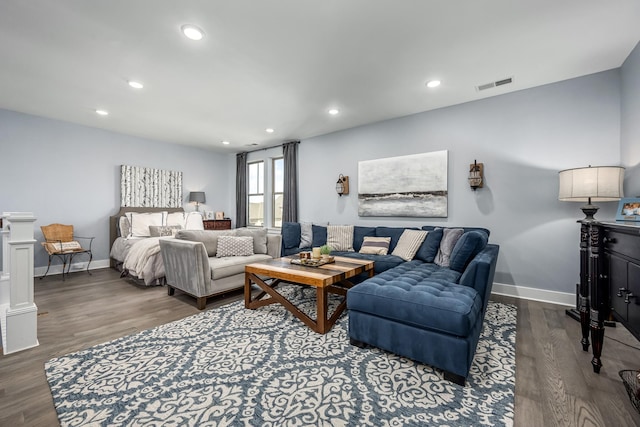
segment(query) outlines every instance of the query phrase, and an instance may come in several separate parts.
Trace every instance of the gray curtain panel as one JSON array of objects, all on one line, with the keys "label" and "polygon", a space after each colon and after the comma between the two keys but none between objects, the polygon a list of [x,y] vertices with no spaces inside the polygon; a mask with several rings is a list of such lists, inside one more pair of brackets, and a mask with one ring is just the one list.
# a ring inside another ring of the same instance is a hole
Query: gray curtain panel
[{"label": "gray curtain panel", "polygon": [[294,141],[283,144],[284,166],[283,209],[283,222],[298,222],[298,147],[299,141]]},{"label": "gray curtain panel", "polygon": [[237,153],[236,183],[236,228],[246,227],[247,221],[247,152]]}]

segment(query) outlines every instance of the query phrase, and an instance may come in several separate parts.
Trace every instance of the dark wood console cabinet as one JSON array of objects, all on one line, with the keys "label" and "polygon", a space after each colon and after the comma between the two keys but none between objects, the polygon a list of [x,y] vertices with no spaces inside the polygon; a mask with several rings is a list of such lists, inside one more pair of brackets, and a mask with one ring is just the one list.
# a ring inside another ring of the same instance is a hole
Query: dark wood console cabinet
[{"label": "dark wood console cabinet", "polygon": [[579,307],[582,332],[582,340],[583,350],[588,351],[590,331],[593,348],[592,364],[595,373],[599,373],[602,364],[600,359],[604,336],[604,320],[611,315],[625,326],[640,341],[640,224],[627,222],[581,221],[580,267],[580,286]]},{"label": "dark wood console cabinet", "polygon": [[632,225],[623,225],[603,223],[599,225],[603,230],[603,239],[605,259],[605,267],[608,273],[608,283],[602,283],[603,286],[609,285],[609,303],[613,316],[624,325],[634,336],[640,340],[640,226]]},{"label": "dark wood console cabinet", "polygon": [[231,229],[231,219],[222,219],[220,220],[203,220],[204,228],[207,230],[222,230]]}]

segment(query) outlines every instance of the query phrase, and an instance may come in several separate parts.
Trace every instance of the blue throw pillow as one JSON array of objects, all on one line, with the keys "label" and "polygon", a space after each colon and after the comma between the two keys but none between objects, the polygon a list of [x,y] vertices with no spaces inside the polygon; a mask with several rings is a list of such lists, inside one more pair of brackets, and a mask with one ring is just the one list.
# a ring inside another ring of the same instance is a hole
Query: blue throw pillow
[{"label": "blue throw pillow", "polygon": [[370,237],[376,237],[376,227],[355,226],[354,229],[353,244],[353,248],[355,252],[359,252],[361,248],[365,237],[369,236]]},{"label": "blue throw pillow", "polygon": [[424,262],[433,263],[438,252],[443,234],[443,228],[435,228],[428,226],[422,227],[422,229],[428,231],[427,236],[421,246],[418,250],[414,258],[424,261]]},{"label": "blue throw pillow", "polygon": [[312,227],[312,247],[319,247],[325,245],[327,241],[327,229],[325,226],[321,226],[313,224]]},{"label": "blue throw pillow", "polygon": [[470,231],[463,234],[456,243],[451,253],[449,268],[462,273],[465,269],[470,261],[481,251],[485,248],[488,242],[488,238],[487,234],[481,231]]},{"label": "blue throw pillow", "polygon": [[299,223],[295,222],[284,222],[282,225],[281,232],[283,245],[285,249],[292,248],[298,248],[300,243],[301,237],[301,228]]}]

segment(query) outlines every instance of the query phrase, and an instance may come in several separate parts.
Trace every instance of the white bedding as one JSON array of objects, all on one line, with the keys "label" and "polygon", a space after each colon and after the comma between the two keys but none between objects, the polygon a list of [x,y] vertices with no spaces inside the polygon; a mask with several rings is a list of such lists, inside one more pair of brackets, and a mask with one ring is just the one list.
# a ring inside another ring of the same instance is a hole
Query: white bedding
[{"label": "white bedding", "polygon": [[111,258],[122,264],[122,271],[129,276],[142,280],[148,286],[159,284],[158,279],[164,278],[165,274],[164,265],[160,251],[159,240],[163,238],[174,238],[169,236],[165,237],[148,237],[151,233],[150,226],[178,226],[182,229],[204,230],[204,226],[199,212],[144,212],[140,213],[134,212],[129,212],[118,218],[118,236],[114,242],[110,251]]},{"label": "white bedding", "polygon": [[165,276],[165,271],[159,244],[160,239],[170,239],[174,237],[166,236],[168,237],[152,237],[141,239],[130,248],[124,260],[123,267],[123,271],[126,271],[129,275],[145,281],[146,286],[153,285],[156,280]]}]

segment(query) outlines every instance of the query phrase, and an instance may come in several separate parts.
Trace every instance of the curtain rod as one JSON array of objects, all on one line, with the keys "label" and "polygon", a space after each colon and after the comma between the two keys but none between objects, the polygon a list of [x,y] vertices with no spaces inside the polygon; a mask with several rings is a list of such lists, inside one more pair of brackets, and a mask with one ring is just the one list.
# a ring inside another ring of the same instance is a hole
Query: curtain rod
[{"label": "curtain rod", "polygon": [[[248,151],[243,151],[248,154],[255,152],[267,150],[281,146],[283,146],[288,143],[294,142],[299,144],[301,141],[297,140],[299,141],[292,140],[294,141],[290,141],[279,144],[266,147],[260,148],[254,150]],[[238,154],[240,153],[235,153]]]}]

